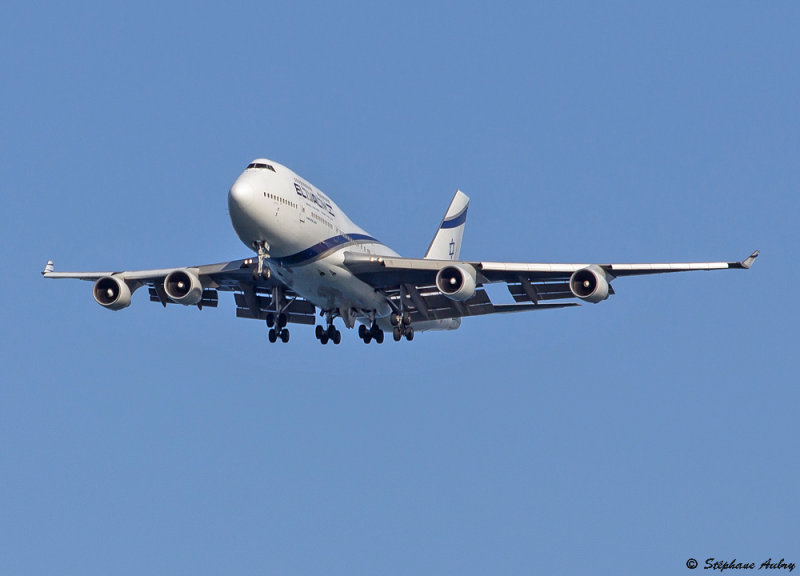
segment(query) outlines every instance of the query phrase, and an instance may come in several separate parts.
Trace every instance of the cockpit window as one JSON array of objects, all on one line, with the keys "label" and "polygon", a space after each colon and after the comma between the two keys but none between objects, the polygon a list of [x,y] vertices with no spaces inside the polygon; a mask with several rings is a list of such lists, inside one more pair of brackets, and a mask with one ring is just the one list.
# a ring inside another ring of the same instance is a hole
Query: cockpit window
[{"label": "cockpit window", "polygon": [[260,163],[252,163],[247,166],[247,169],[267,169],[276,172],[273,166],[268,164]]}]

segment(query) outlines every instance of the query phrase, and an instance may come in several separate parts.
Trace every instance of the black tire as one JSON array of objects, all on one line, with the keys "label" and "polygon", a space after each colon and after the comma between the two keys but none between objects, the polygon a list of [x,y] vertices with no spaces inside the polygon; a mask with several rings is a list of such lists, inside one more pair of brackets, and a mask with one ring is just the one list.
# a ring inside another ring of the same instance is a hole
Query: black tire
[{"label": "black tire", "polygon": [[382,330],[378,330],[374,336],[376,343],[381,344],[384,342],[384,333]]},{"label": "black tire", "polygon": [[281,328],[285,327],[287,325],[288,319],[287,315],[284,313],[282,313],[278,315],[277,322],[278,326]]},{"label": "black tire", "polygon": [[372,339],[372,337],[370,333],[368,332],[367,331],[363,339],[365,344],[369,344]]},{"label": "black tire", "polygon": [[325,345],[328,343],[329,339],[327,335],[327,333],[323,333],[319,340],[320,340],[321,344]]},{"label": "black tire", "polygon": [[407,341],[412,341],[414,337],[414,331],[412,327],[408,326],[405,334]]},{"label": "black tire", "polygon": [[334,344],[338,345],[341,341],[341,333],[339,330],[335,330],[332,340],[333,340]]},{"label": "black tire", "polygon": [[277,333],[275,329],[271,328],[268,333],[268,338],[270,343],[275,343],[277,340]]},{"label": "black tire", "polygon": [[273,328],[275,321],[274,314],[270,313],[269,312],[266,316],[266,323],[269,328]]},{"label": "black tire", "polygon": [[409,314],[404,314],[402,320],[403,324],[406,326],[410,326],[411,322],[411,318]]},{"label": "black tire", "polygon": [[395,312],[393,312],[390,317],[390,321],[392,326],[396,326],[400,324],[401,318],[399,314]]},{"label": "black tire", "polygon": [[399,342],[402,338],[403,335],[401,330],[399,326],[395,326],[393,330],[393,337],[394,341]]},{"label": "black tire", "polygon": [[288,343],[290,336],[289,330],[285,328],[281,330],[280,334],[280,338],[283,343]]},{"label": "black tire", "polygon": [[324,334],[325,334],[325,330],[321,325],[317,325],[315,331],[315,335],[318,340],[321,340]]},{"label": "black tire", "polygon": [[365,338],[367,334],[367,329],[365,325],[361,324],[358,330],[358,334],[361,339]]}]

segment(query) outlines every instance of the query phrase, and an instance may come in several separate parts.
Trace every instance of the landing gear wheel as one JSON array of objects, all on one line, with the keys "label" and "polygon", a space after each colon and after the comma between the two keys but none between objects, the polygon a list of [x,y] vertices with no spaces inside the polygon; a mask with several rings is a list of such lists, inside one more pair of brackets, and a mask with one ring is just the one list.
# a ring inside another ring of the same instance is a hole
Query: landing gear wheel
[{"label": "landing gear wheel", "polygon": [[270,343],[275,343],[277,340],[278,335],[277,334],[276,330],[273,328],[271,328],[268,333],[268,339]]},{"label": "landing gear wheel", "polygon": [[399,326],[395,326],[393,330],[393,337],[394,341],[399,342],[402,338],[403,335],[401,330]]},{"label": "landing gear wheel", "polygon": [[369,334],[376,343],[381,344],[384,339],[384,333],[379,327],[376,322],[373,322],[369,330]]},{"label": "landing gear wheel", "polygon": [[367,335],[368,332],[366,326],[362,324],[363,325],[360,325],[358,330],[358,334],[361,339],[365,339]]},{"label": "landing gear wheel", "polygon": [[321,337],[319,339],[321,343],[321,344],[325,345],[328,343],[329,339],[327,333],[323,333]]},{"label": "landing gear wheel", "polygon": [[390,317],[390,321],[392,326],[398,326],[401,320],[401,315],[395,312],[393,312]]},{"label": "landing gear wheel", "polygon": [[324,334],[325,334],[325,330],[321,325],[317,325],[315,331],[315,335],[318,340],[321,340]]},{"label": "landing gear wheel", "polygon": [[280,338],[283,343],[287,343],[289,341],[290,335],[289,330],[284,328],[280,332]]},{"label": "landing gear wheel", "polygon": [[368,332],[366,332],[365,337],[364,335],[363,340],[365,344],[369,344],[370,343],[372,339],[372,335]]},{"label": "landing gear wheel", "polygon": [[284,313],[280,313],[277,317],[276,322],[278,326],[282,328],[286,326],[288,321],[288,316]]},{"label": "landing gear wheel", "polygon": [[411,322],[411,316],[408,314],[404,314],[402,318],[402,321],[403,325],[408,326],[410,326]]},{"label": "landing gear wheel", "polygon": [[266,316],[266,322],[267,326],[271,328],[273,327],[275,323],[275,319],[274,314],[270,313],[269,312]]},{"label": "landing gear wheel", "polygon": [[414,331],[412,327],[408,326],[406,329],[405,336],[407,340],[408,341],[412,341],[414,337]]},{"label": "landing gear wheel", "polygon": [[331,324],[326,332],[326,336],[335,344],[339,344],[341,341],[341,335],[340,331]]}]

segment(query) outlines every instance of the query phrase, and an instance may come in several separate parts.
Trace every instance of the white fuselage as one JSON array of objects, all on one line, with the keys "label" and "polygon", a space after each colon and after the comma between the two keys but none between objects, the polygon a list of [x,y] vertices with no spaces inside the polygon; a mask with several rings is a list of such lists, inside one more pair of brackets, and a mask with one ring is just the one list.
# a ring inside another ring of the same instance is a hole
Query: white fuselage
[{"label": "white fuselage", "polygon": [[245,245],[254,250],[258,243],[265,243],[269,254],[268,264],[271,272],[294,291],[321,309],[328,311],[341,311],[343,317],[352,309],[362,320],[372,314],[377,318],[384,318],[392,312],[385,296],[357,278],[343,264],[345,252],[385,256],[399,256],[396,252],[385,246],[351,221],[327,195],[283,165],[264,159],[254,160],[229,189],[228,202],[231,221],[238,236]]}]

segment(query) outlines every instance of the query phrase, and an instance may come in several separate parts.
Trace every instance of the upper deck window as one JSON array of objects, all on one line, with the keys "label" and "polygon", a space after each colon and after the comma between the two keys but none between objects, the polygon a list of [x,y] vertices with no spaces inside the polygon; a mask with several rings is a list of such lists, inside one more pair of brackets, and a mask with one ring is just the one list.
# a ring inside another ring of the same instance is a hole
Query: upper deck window
[{"label": "upper deck window", "polygon": [[273,166],[268,164],[260,163],[252,163],[247,166],[248,169],[267,169],[276,172]]}]

